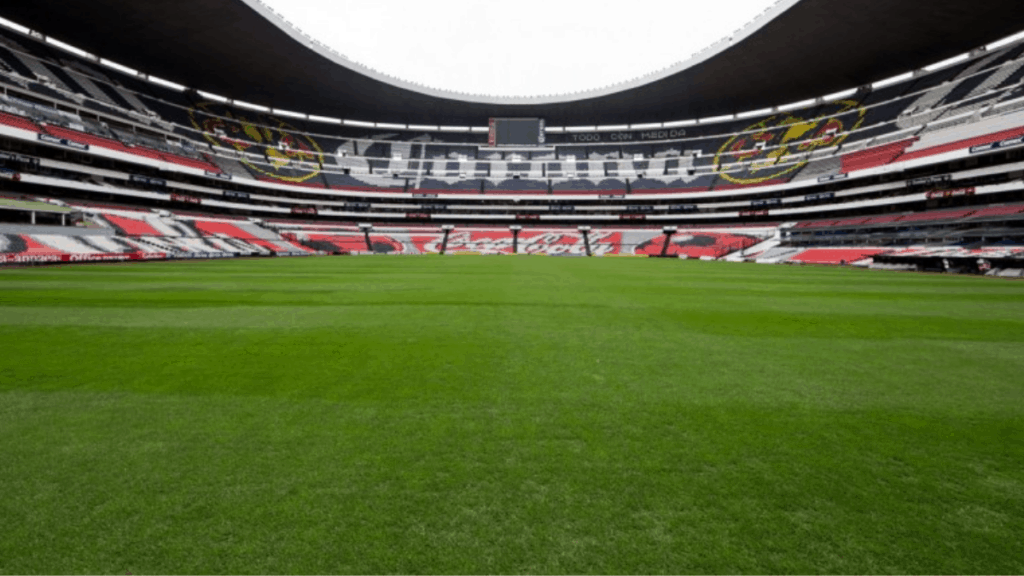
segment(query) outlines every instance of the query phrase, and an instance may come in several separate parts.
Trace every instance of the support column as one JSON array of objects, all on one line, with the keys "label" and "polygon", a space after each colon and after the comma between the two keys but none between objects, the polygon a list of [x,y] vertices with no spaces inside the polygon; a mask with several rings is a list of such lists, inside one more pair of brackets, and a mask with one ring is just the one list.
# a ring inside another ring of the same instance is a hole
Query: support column
[{"label": "support column", "polygon": [[585,249],[587,257],[592,257],[592,252],[590,243],[589,238],[589,234],[591,230],[591,226],[581,226],[577,228],[581,233],[583,237]]},{"label": "support column", "polygon": [[364,233],[365,242],[367,251],[371,253],[374,252],[371,239],[370,234],[373,228],[372,224],[359,224],[359,227]]},{"label": "support column", "polygon": [[664,258],[668,255],[668,249],[671,244],[671,240],[673,236],[678,230],[678,228],[674,226],[667,226],[663,228],[663,232],[665,235],[665,240],[660,256]]},{"label": "support column", "polygon": [[440,251],[440,255],[444,256],[446,253],[450,234],[454,229],[454,225],[442,225],[443,234],[443,238],[442,245]]}]

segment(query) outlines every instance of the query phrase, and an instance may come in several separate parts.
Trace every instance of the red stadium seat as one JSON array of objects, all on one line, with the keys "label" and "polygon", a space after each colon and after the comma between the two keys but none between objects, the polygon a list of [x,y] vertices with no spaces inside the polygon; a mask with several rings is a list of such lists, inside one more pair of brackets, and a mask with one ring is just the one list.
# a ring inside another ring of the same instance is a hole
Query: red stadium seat
[{"label": "red stadium seat", "polygon": [[842,172],[846,173],[878,167],[892,163],[902,155],[905,149],[918,140],[914,138],[847,154],[842,157]]},{"label": "red stadium seat", "polygon": [[209,236],[222,235],[232,238],[247,240],[257,240],[257,237],[229,223],[203,220],[194,220],[195,227],[202,233]]},{"label": "red stadium seat", "polygon": [[27,119],[22,117],[0,112],[0,123],[12,127],[39,133],[43,130],[39,126]]},{"label": "red stadium seat", "polygon": [[103,218],[119,229],[127,236],[161,236],[161,233],[144,221],[110,214],[103,214]]},{"label": "red stadium seat", "polygon": [[790,261],[820,264],[839,264],[844,261],[848,263],[856,262],[888,251],[888,249],[881,248],[837,249],[823,248],[821,249],[809,249],[791,258]]}]

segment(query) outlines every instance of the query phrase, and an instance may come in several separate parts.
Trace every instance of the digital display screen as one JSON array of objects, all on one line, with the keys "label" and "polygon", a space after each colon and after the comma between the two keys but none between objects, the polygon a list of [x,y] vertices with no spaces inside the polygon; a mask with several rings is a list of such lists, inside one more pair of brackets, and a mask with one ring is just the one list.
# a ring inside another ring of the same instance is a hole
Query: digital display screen
[{"label": "digital display screen", "polygon": [[490,146],[539,146],[545,143],[544,129],[545,125],[544,120],[539,118],[491,118],[490,122],[489,141]]}]

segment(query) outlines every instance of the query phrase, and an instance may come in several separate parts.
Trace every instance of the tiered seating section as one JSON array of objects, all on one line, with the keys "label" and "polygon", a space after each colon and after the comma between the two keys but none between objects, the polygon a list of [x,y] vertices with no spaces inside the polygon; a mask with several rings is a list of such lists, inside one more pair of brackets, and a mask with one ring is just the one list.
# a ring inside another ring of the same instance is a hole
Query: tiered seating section
[{"label": "tiered seating section", "polygon": [[[877,257],[884,256],[894,256],[920,258],[939,258],[966,259],[972,262],[978,258],[991,259],[1002,259],[1017,262],[1016,268],[1024,268],[1024,246],[990,246],[972,247],[950,246],[915,246],[907,248],[885,248],[871,247],[849,248],[778,248],[750,259],[758,262],[778,264],[847,265],[864,267],[874,265]],[[1012,277],[1022,276],[1018,274]]]},{"label": "tiered seating section", "polygon": [[[1012,46],[872,93],[857,93],[841,101],[778,114],[768,118],[696,125],[684,137],[640,143],[582,145],[571,141],[572,134],[552,135],[556,151],[512,152],[481,150],[483,135],[399,132],[397,141],[385,141],[374,131],[280,119],[198,100],[68,55],[60,64],[32,38],[0,30],[0,58],[0,81],[7,90],[0,98],[0,132],[7,137],[33,141],[39,136],[83,144],[137,164],[220,182],[230,179],[249,190],[210,204],[232,209],[244,208],[249,199],[301,214],[324,215],[327,210],[312,208],[313,199],[360,200],[359,213],[389,209],[368,206],[375,197],[335,194],[330,191],[405,196],[388,202],[409,204],[409,217],[426,218],[416,200],[444,196],[444,202],[471,201],[493,207],[507,200],[489,202],[488,195],[512,196],[534,205],[553,200],[568,213],[579,207],[560,202],[569,195],[625,205],[607,216],[640,222],[655,206],[637,206],[637,197],[700,194],[698,201],[720,192],[767,198],[777,190],[803,195],[801,187],[874,174],[897,164],[916,168],[932,157],[963,158],[971,148],[995,145],[1015,147],[1024,132],[1024,44]],[[272,226],[201,212],[168,216],[150,211],[92,205],[95,221],[116,233],[112,236],[14,234],[3,239],[5,258],[121,257],[135,255],[159,257],[254,255],[366,251],[365,238],[355,230],[296,230],[283,237]],[[909,229],[936,224],[982,223],[1024,215],[1024,204],[984,205],[971,207],[838,218],[800,223],[796,229],[813,234],[830,230]],[[727,231],[684,226],[668,248],[669,255],[718,258],[751,247],[764,239],[756,234],[744,234],[737,223]],[[660,255],[665,243],[659,227],[618,229],[601,226],[591,239],[596,254]],[[582,237],[570,227],[524,230],[520,246],[525,253],[582,255]],[[406,254],[437,252],[440,234],[433,228],[372,234],[371,251]],[[511,233],[505,228],[460,228],[448,248],[453,252],[510,253]],[[779,253],[782,261],[813,263],[862,262],[888,248],[799,248]],[[731,202],[731,217],[785,218],[753,202]],[[684,199],[668,209],[673,216],[697,210]],[[3,178],[17,174],[5,166]]]},{"label": "tiered seating section", "polygon": [[143,146],[129,146],[115,140],[57,126],[48,125],[43,127],[45,132],[55,137],[115,151],[171,163],[216,174],[222,173],[220,168],[209,163],[147,148]]},{"label": "tiered seating section", "polygon": [[[674,257],[719,258],[754,245],[764,240],[765,233],[758,235],[748,231],[724,231],[692,229],[674,236],[666,255]],[[662,253],[665,237],[660,231],[604,228],[591,231],[590,238],[592,253],[598,256],[618,255],[643,256],[656,256]],[[584,256],[586,251],[582,232],[559,227],[523,230],[519,236],[518,253],[553,256]],[[376,253],[415,255],[440,253],[443,236],[437,228],[415,229],[392,228],[388,232],[371,233],[371,246]],[[304,245],[316,250],[335,253],[348,254],[369,252],[364,235],[351,227],[327,228],[320,226],[299,226],[289,233]],[[449,238],[447,253],[500,254],[513,254],[513,234],[506,228],[458,228]]]},{"label": "tiered seating section", "polygon": [[[114,234],[77,233],[73,228],[66,233],[55,233],[52,227],[38,233],[0,234],[0,264],[16,264],[235,257],[246,256],[380,253],[407,255],[440,253],[443,234],[437,227],[377,228],[370,236],[370,251],[363,233],[351,225],[298,224],[291,220],[261,223],[245,219],[222,219],[194,213],[161,214],[115,206],[80,204],[94,224],[109,228]],[[945,255],[951,257],[1024,258],[1024,247],[1000,246],[965,248],[952,246],[899,248],[887,247],[780,247],[754,253],[744,252],[776,235],[773,229],[714,230],[693,227],[680,229],[665,251],[665,235],[658,229],[596,229],[589,233],[593,254],[600,256],[655,256],[664,253],[671,257],[718,258],[735,255],[759,262],[867,266],[879,255]],[[524,229],[519,236],[519,254],[558,256],[584,256],[585,250],[582,232],[563,228]],[[513,234],[505,228],[468,228],[457,229],[449,236],[448,253],[513,254]],[[1024,204],[989,208],[981,211],[955,210],[933,212],[931,216],[962,220],[980,217],[1001,217],[1024,212]],[[903,216],[903,221],[920,222],[927,213]],[[841,221],[808,222],[815,227]]]},{"label": "tiered seating section", "polygon": [[[428,254],[441,252],[443,233],[436,227],[409,229],[392,228],[371,234],[371,250],[367,250],[365,235],[352,227],[297,226],[293,221],[283,221],[290,228],[279,231],[274,223],[262,224],[247,220],[228,220],[190,214],[161,215],[153,212],[79,203],[92,223],[109,229],[113,234],[80,233],[73,228],[59,234],[50,229],[37,234],[0,234],[0,263],[14,264],[180,258],[212,258],[244,256],[365,253]],[[743,230],[729,232],[688,229],[674,237],[667,254],[671,256],[720,257],[760,242],[770,231],[751,232]],[[644,229],[594,230],[589,237],[595,255],[628,255],[646,256],[662,254],[664,235],[658,230]],[[582,232],[561,228],[524,230],[519,237],[519,254],[585,255]],[[465,228],[451,234],[448,246],[449,253],[511,254],[513,249],[512,233],[506,228]]]},{"label": "tiered seating section", "polygon": [[[0,264],[20,264],[58,262],[81,262],[166,259],[223,258],[243,256],[284,256],[317,254],[316,250],[288,240],[271,230],[247,221],[228,221],[206,216],[199,218],[178,215],[164,216],[148,211],[79,203],[76,207],[88,211],[91,226],[83,226],[84,232],[77,228],[69,228],[66,232],[49,228],[39,234],[0,234]],[[107,228],[112,235],[96,234],[98,228]]]},{"label": "tiered seating section", "polygon": [[874,217],[861,217],[836,220],[820,220],[803,222],[796,224],[795,228],[812,230],[817,229],[848,228],[884,225],[896,225],[950,222],[1006,217],[1024,214],[1024,203],[1017,203],[1008,205],[994,206],[983,208],[970,208],[947,210],[937,210],[913,213],[889,215]]},{"label": "tiered seating section", "polygon": [[893,143],[845,155],[842,158],[842,172],[848,173],[860,170],[865,170],[889,164],[893,162],[902,155],[906,149],[917,141],[912,139]]},{"label": "tiered seating section", "polygon": [[[858,93],[839,101],[786,112],[761,120],[740,120],[689,127],[684,138],[643,143],[579,145],[571,142],[572,135],[551,135],[556,152],[508,153],[479,150],[485,135],[432,133],[428,145],[415,140],[421,135],[403,132],[408,141],[375,141],[372,131],[270,118],[252,111],[228,108],[103,68],[67,53],[56,63],[52,49],[12,31],[0,31],[9,68],[0,71],[0,79],[12,89],[6,102],[35,121],[0,115],[0,125],[50,133],[71,140],[206,172],[306,188],[392,192],[487,194],[505,193],[520,196],[702,192],[784,184],[803,176],[849,174],[1014,137],[1024,130],[1015,118],[1007,127],[1000,119],[1020,108],[1024,70],[1021,46],[1016,45],[871,93]],[[23,92],[83,109],[81,115],[59,116],[17,96]],[[47,71],[48,84],[35,78],[41,70]],[[102,121],[86,118],[87,113],[101,114]],[[985,133],[973,133],[971,127],[984,127]],[[249,134],[260,132],[259,142]]]}]

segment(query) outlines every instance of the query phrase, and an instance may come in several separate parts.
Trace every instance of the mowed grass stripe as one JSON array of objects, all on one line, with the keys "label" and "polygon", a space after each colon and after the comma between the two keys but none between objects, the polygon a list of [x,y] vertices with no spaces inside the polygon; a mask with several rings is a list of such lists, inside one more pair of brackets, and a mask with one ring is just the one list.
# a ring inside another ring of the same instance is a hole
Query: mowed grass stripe
[{"label": "mowed grass stripe", "polygon": [[1024,284],[979,279],[643,260],[512,258],[341,258],[0,270],[0,518],[0,572],[462,572],[750,572],[1021,573],[1024,569],[1017,536],[1024,531],[1024,435],[1021,374],[1024,363]]}]

